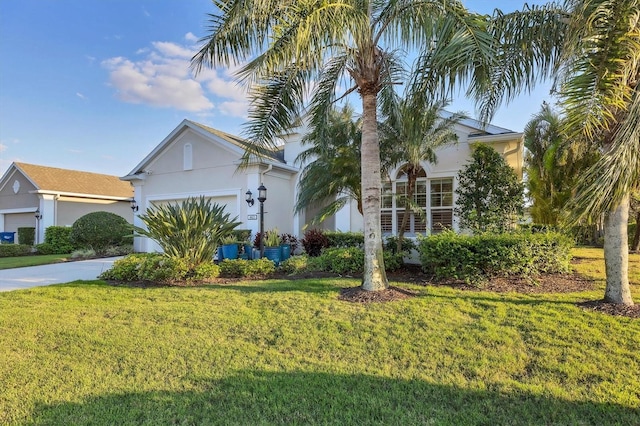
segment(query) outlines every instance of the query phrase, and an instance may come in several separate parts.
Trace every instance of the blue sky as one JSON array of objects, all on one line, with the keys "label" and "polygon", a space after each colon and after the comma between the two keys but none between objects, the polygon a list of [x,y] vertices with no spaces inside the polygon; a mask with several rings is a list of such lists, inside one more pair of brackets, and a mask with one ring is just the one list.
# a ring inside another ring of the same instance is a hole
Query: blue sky
[{"label": "blue sky", "polygon": [[[195,77],[189,69],[189,61],[198,46],[197,40],[206,34],[208,12],[212,11],[211,1],[206,0],[0,0],[0,176],[15,161],[124,176],[176,127],[183,119],[187,118],[230,133],[240,134],[247,108],[244,91],[233,82],[233,69],[206,70]],[[548,96],[549,84],[545,84],[498,111],[493,123],[519,132]],[[470,10],[489,13],[496,7],[506,11],[520,8],[525,1],[507,0],[463,0]],[[459,97],[447,109],[464,110],[473,115],[473,105]]]}]

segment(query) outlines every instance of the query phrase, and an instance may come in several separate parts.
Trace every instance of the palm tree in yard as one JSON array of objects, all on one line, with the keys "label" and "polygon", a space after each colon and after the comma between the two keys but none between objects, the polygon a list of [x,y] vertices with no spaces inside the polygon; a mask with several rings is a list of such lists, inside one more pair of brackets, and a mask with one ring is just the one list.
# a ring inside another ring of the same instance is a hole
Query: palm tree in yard
[{"label": "palm tree in yard", "polygon": [[296,162],[306,164],[301,172],[298,188],[298,197],[295,208],[298,213],[313,205],[324,205],[310,223],[318,223],[333,215],[345,205],[351,198],[357,202],[358,211],[362,214],[362,208],[360,166],[360,148],[361,134],[359,121],[354,119],[354,109],[348,105],[339,110],[330,110],[327,128],[315,129],[303,138],[303,145],[312,145],[297,156]]},{"label": "palm tree in yard", "polygon": [[[191,62],[197,71],[206,66],[216,67],[243,64],[237,77],[250,88],[252,100],[246,132],[253,147],[246,157],[261,153],[274,144],[277,135],[287,132],[303,111],[308,113],[312,128],[319,129],[326,125],[331,108],[337,100],[352,93],[358,93],[362,103],[361,179],[365,243],[365,264],[362,288],[366,290],[381,290],[388,287],[383,259],[380,220],[381,173],[377,122],[378,97],[393,91],[396,84],[401,83],[402,59],[409,52],[418,52],[417,63],[420,74],[416,84],[434,87],[429,93],[450,94],[450,89],[464,82],[469,83],[470,95],[483,100],[481,107],[484,118],[488,118],[501,102],[509,99],[550,70],[550,58],[556,50],[558,29],[562,27],[550,6],[530,9],[517,14],[487,16],[470,13],[458,0],[390,0],[386,1],[362,0],[213,0],[216,12],[210,15],[210,33]],[[551,27],[535,34],[525,34],[532,19],[541,28],[551,21]]]},{"label": "palm tree in yard", "polygon": [[424,162],[437,163],[436,149],[452,144],[458,141],[457,135],[453,129],[454,125],[467,116],[461,112],[449,115],[442,113],[446,104],[443,100],[429,104],[425,96],[411,95],[404,99],[391,105],[397,106],[388,111],[383,108],[386,119],[380,129],[381,143],[394,148],[390,156],[390,161],[396,165],[402,163],[404,172],[407,178],[407,189],[403,199],[398,201],[404,204],[405,208],[401,223],[398,228],[397,253],[401,253],[402,241],[412,212],[422,213],[423,206],[418,205],[413,201],[416,183]]},{"label": "palm tree in yard", "polygon": [[605,214],[605,261],[607,278],[605,300],[614,303],[632,305],[628,276],[628,251],[627,228],[630,194],[640,178],[640,95],[638,87],[640,76],[640,0],[568,0],[565,4],[569,17],[557,83],[561,102],[567,117],[569,137],[580,139],[600,149],[602,156],[586,173],[577,188],[578,194],[573,204],[577,219],[589,214]]}]

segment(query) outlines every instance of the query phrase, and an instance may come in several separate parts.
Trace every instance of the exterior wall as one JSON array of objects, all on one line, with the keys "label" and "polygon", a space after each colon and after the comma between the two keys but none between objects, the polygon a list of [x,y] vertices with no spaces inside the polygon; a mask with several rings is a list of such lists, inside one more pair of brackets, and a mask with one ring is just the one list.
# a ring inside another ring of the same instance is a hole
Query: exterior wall
[{"label": "exterior wall", "polygon": [[[23,208],[31,208],[35,209],[38,205],[38,195],[29,192],[36,189],[23,174],[17,171],[8,177],[6,185],[0,189],[0,211]],[[17,180],[19,184],[18,193],[14,192],[14,184]]]},{"label": "exterior wall", "polygon": [[89,213],[100,211],[105,211],[116,214],[124,218],[131,224],[133,220],[133,214],[128,201],[93,200],[80,198],[68,197],[61,197],[57,200],[56,207],[56,217],[55,222],[57,226],[71,226],[79,218]]}]

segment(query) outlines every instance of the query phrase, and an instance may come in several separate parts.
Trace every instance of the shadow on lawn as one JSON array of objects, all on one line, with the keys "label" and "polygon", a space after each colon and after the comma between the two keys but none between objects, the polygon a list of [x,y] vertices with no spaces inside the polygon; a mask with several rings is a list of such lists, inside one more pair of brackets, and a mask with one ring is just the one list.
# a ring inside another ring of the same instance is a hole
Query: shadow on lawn
[{"label": "shadow on lawn", "polygon": [[420,425],[441,424],[453,425],[500,424],[579,424],[583,425],[624,424],[640,424],[640,410],[613,404],[604,404],[587,401],[577,402],[516,391],[469,390],[411,380],[401,380],[360,375],[350,376],[306,372],[276,373],[245,371],[221,380],[193,380],[185,387],[199,389],[179,392],[159,391],[103,395],[77,403],[66,403],[37,406],[33,415],[34,424],[154,424],[341,424],[385,424]]}]

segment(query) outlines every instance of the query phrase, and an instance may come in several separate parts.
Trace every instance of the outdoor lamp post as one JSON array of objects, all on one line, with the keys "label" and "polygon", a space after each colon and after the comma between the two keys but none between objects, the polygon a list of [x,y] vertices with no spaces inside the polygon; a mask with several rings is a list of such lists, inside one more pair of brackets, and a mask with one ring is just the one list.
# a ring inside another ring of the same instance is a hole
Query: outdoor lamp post
[{"label": "outdoor lamp post", "polygon": [[262,182],[258,189],[258,200],[260,203],[260,236],[261,234],[260,243],[260,258],[264,257],[264,240],[265,236],[264,231],[264,203],[267,198],[267,189]]},{"label": "outdoor lamp post", "polygon": [[35,243],[38,244],[39,224],[39,223],[43,216],[38,208],[35,212],[34,216],[36,220],[35,240]]}]

